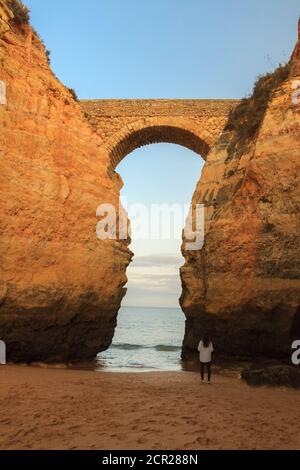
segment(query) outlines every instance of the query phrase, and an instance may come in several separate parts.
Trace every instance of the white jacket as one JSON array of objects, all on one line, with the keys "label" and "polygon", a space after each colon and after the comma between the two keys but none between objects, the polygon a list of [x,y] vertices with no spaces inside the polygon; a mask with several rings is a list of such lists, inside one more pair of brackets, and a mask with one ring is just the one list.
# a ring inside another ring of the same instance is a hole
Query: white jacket
[{"label": "white jacket", "polygon": [[203,345],[203,341],[201,340],[198,346],[199,356],[200,362],[204,363],[208,363],[211,362],[211,354],[214,350],[212,342],[211,341],[208,347],[206,347]]}]

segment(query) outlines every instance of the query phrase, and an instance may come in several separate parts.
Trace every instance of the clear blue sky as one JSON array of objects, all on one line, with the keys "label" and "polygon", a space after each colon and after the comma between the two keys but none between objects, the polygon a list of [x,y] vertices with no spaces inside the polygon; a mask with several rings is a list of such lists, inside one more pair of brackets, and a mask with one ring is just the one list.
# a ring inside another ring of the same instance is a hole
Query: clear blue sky
[{"label": "clear blue sky", "polygon": [[[250,93],[255,79],[259,74],[272,70],[277,64],[288,59],[296,41],[300,4],[298,0],[96,0],[24,0],[31,11],[32,23],[42,37],[51,53],[52,69],[64,84],[75,89],[80,98],[239,98]],[[185,148],[164,144],[148,146],[135,151],[121,162],[118,169],[124,181],[123,195],[127,197],[130,203],[189,203],[203,164],[201,158]],[[128,292],[123,305],[177,306],[177,299],[181,292],[177,267],[182,263],[179,240],[149,242],[133,241],[132,248],[137,256],[128,271],[129,277]]]},{"label": "clear blue sky", "polygon": [[32,11],[32,22],[42,36],[52,53],[52,65],[59,78],[69,86],[75,88],[81,98],[188,98],[239,98],[251,90],[255,76],[271,68],[265,57],[269,55],[275,65],[289,55],[296,39],[297,19],[300,14],[300,0],[105,0],[24,0]]}]

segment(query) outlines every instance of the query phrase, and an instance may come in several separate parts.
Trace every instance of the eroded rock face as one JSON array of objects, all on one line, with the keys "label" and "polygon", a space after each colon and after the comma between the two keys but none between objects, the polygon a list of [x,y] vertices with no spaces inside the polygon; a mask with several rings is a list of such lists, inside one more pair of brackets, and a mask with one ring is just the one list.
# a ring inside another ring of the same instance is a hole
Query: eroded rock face
[{"label": "eroded rock face", "polygon": [[242,356],[283,356],[290,352],[290,331],[294,315],[300,303],[299,256],[300,239],[299,231],[300,191],[299,183],[300,161],[300,105],[292,104],[293,82],[300,79],[300,36],[292,58],[291,75],[274,94],[268,107],[258,134],[243,151],[230,152],[231,132],[224,132],[217,145],[210,153],[193,197],[193,204],[205,204],[205,243],[202,251],[190,252],[183,251],[185,263],[181,270],[183,292],[180,300],[187,319],[183,350],[183,357],[187,359],[195,356],[196,345],[204,331],[211,331],[217,350],[221,353]]},{"label": "eroded rock face", "polygon": [[9,361],[61,361],[91,358],[108,347],[111,341],[121,300],[125,293],[126,269],[131,257],[127,242],[101,241],[96,237],[96,210],[100,203],[111,203],[118,207],[121,182],[117,177],[108,177],[109,156],[101,148],[100,138],[92,131],[79,106],[70,93],[54,76],[48,65],[44,46],[28,25],[21,28],[14,27],[6,1],[0,0],[0,16],[6,20],[0,22],[0,80],[5,81],[7,92],[7,105],[0,105],[0,186],[1,190],[0,297],[0,338],[6,342]]},{"label": "eroded rock face", "polygon": [[286,365],[275,365],[257,369],[255,367],[243,370],[241,376],[242,379],[252,386],[276,386],[287,387],[291,388],[300,389],[300,369],[298,368]]},{"label": "eroded rock face", "polygon": [[292,64],[291,76],[293,76],[295,77],[300,75],[300,19],[299,17],[298,24],[298,40],[297,42],[291,58]]},{"label": "eroded rock face", "polygon": [[12,20],[13,16],[12,12],[8,6],[7,1],[5,0],[0,0],[0,35],[1,35],[10,30],[10,21]]}]

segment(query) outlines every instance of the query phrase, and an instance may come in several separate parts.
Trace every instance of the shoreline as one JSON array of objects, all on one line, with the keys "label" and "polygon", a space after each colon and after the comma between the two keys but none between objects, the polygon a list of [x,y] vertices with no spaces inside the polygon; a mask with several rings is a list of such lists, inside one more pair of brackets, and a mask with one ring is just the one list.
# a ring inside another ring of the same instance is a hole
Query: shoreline
[{"label": "shoreline", "polygon": [[[96,359],[94,360],[71,363],[49,363],[40,361],[28,363],[18,363],[8,362],[2,367],[17,367],[50,370],[59,370],[86,371],[100,373],[109,373],[116,374],[120,373],[125,374],[154,373],[173,373],[188,372],[199,373],[200,369],[200,363],[194,362],[188,362],[178,361],[178,368],[163,368],[147,366],[107,366],[99,365]],[[229,372],[239,375],[244,368],[253,363],[250,361],[234,360],[230,360],[212,361],[212,367],[215,373],[218,374],[222,373],[224,375]]]},{"label": "shoreline", "polygon": [[[126,373],[131,374],[145,372],[149,373],[162,372],[166,373],[173,372],[192,372],[199,373],[200,363],[198,358],[194,360],[186,360],[178,359],[178,366],[170,367],[145,366],[141,364],[137,366],[114,366],[101,364],[102,359],[101,356],[90,360],[71,362],[51,362],[35,361],[28,363],[24,362],[16,363],[8,361],[5,366],[18,367],[30,367],[50,370],[55,369],[82,371],[100,372],[111,373]],[[236,372],[238,375],[244,369],[254,365],[258,368],[273,365],[290,365],[289,361],[285,360],[281,360],[273,358],[261,357],[257,359],[249,357],[237,358],[226,356],[219,356],[212,359],[212,367],[216,373]]]},{"label": "shoreline", "polygon": [[159,371],[146,373],[134,372],[129,373],[109,372],[101,374],[86,370],[46,369],[29,366],[7,365],[0,367],[0,399],[2,403],[0,422],[0,449],[44,449],[147,450],[258,449],[300,449],[300,393],[294,390],[267,387],[251,388],[234,374],[214,373],[211,385],[201,385],[198,373],[188,371],[166,372]]}]

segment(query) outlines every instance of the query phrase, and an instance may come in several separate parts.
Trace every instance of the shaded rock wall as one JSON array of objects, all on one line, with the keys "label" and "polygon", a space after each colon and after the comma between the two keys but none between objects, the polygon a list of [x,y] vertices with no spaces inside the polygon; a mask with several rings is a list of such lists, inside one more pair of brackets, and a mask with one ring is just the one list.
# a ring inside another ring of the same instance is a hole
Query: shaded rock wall
[{"label": "shaded rock wall", "polygon": [[185,263],[181,270],[182,288],[181,304],[186,316],[186,330],[183,345],[183,358],[195,357],[196,345],[204,331],[211,332],[219,352],[225,354],[233,354],[241,356],[258,355],[283,356],[290,350],[290,333],[293,317],[300,303],[299,260],[299,229],[300,189],[299,184],[300,162],[300,105],[291,104],[294,79],[300,79],[299,70],[300,58],[299,53],[300,37],[292,57],[291,75],[273,95],[258,134],[242,152],[230,153],[231,132],[224,132],[216,146],[210,153],[193,197],[192,204],[205,203],[205,243],[202,251],[188,252],[183,248]]},{"label": "shaded rock wall", "polygon": [[1,222],[0,257],[0,338],[7,343],[8,359],[18,361],[46,360],[56,361],[92,358],[98,352],[107,348],[111,341],[121,300],[126,291],[123,287],[126,282],[125,270],[131,256],[127,242],[101,241],[96,238],[96,209],[100,203],[119,203],[120,180],[117,176],[113,179],[108,176],[109,157],[101,147],[101,141],[88,124],[79,105],[53,74],[48,65],[44,46],[28,25],[15,27],[6,1],[0,0],[0,78],[7,86],[7,105],[0,105],[0,200]]}]

